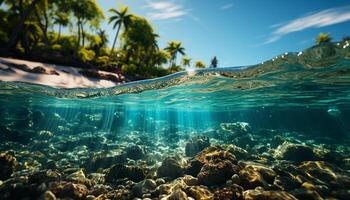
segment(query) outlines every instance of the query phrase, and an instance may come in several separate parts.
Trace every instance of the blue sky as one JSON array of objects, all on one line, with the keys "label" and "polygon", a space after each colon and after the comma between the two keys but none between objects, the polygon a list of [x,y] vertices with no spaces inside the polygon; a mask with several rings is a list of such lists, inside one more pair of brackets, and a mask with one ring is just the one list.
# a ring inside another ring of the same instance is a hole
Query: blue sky
[{"label": "blue sky", "polygon": [[[350,35],[350,0],[344,0],[229,0],[97,0],[107,17],[109,16],[108,9],[120,5],[129,6],[131,12],[149,19],[155,30],[160,36],[160,47],[164,48],[169,40],[181,41],[186,49],[187,55],[195,61],[201,60],[208,64],[213,55],[218,57],[220,67],[237,66],[256,64],[274,57],[285,52],[302,50],[313,45],[315,37],[320,32],[331,33],[334,40],[339,40],[346,35]],[[101,26],[106,29],[111,41],[115,33],[112,26],[105,23]]]}]

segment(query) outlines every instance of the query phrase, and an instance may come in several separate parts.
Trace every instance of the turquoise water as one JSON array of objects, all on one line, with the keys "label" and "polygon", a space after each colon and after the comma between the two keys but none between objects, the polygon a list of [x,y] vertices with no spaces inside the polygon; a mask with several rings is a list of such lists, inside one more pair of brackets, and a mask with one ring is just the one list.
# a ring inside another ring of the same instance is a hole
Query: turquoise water
[{"label": "turquoise water", "polygon": [[[162,78],[131,83],[111,88],[95,89],[61,89],[16,82],[0,82],[0,151],[10,153],[21,165],[10,177],[29,176],[37,171],[52,169],[63,170],[69,168],[83,168],[85,173],[95,173],[120,163],[131,165],[144,165],[147,169],[156,171],[166,157],[175,155],[190,159],[186,149],[190,139],[196,136],[208,137],[211,145],[234,145],[257,157],[242,160],[262,163],[271,166],[286,160],[299,167],[300,161],[320,160],[328,162],[344,170],[349,170],[350,142],[350,62],[348,50],[333,46],[307,50],[302,54],[291,53],[282,55],[277,58],[255,66],[197,70],[189,70]],[[336,155],[329,159],[318,157],[301,159],[287,156],[278,157],[283,141],[316,149],[326,149]],[[136,145],[142,149],[140,155],[127,156],[121,162],[117,158]],[[322,197],[334,197],[334,188],[327,192],[319,192]],[[276,136],[284,138],[282,142],[274,145]],[[5,198],[13,199],[20,198],[11,193]],[[1,189],[0,184],[0,190],[11,191],[6,187]],[[338,190],[350,189],[345,187]],[[204,148],[200,148],[194,155]],[[314,180],[315,185],[320,183]]]}]

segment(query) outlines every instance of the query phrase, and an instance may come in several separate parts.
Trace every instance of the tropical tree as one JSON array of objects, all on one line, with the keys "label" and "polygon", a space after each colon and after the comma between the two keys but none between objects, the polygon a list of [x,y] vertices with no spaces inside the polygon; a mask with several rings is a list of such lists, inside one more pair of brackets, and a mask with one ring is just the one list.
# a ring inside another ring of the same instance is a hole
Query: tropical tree
[{"label": "tropical tree", "polygon": [[42,39],[45,44],[49,46],[50,42],[48,35],[48,31],[49,27],[50,26],[52,21],[53,9],[55,2],[56,1],[50,0],[41,0],[35,7],[34,11],[34,15],[39,27],[40,27]]},{"label": "tropical tree", "polygon": [[166,50],[171,56],[170,66],[176,65],[176,61],[177,57],[178,54],[185,55],[186,55],[185,53],[185,49],[186,48],[182,47],[182,43],[180,42],[172,41],[170,42],[169,42],[167,47],[163,50]]},{"label": "tropical tree", "polygon": [[187,57],[183,57],[182,60],[182,65],[185,67],[190,67],[191,61],[191,59]]},{"label": "tropical tree", "polygon": [[97,33],[98,37],[99,35],[100,40],[100,44],[101,48],[106,46],[106,45],[108,42],[108,35],[107,35],[105,30],[99,29],[99,31]]},{"label": "tropical tree", "polygon": [[317,36],[316,41],[316,43],[319,45],[326,43],[329,43],[330,42],[332,38],[331,38],[329,33],[322,33],[322,32]]},{"label": "tropical tree", "polygon": [[84,24],[89,23],[91,28],[92,27],[98,28],[100,20],[104,18],[104,15],[102,10],[98,5],[95,0],[70,0],[70,5],[73,15],[75,16],[78,30],[77,50],[78,48],[79,50],[80,44],[84,47],[85,42],[84,41],[85,37]]},{"label": "tropical tree", "polygon": [[111,51],[111,54],[112,56],[115,46],[120,30],[123,25],[124,29],[127,29],[131,22],[131,19],[132,15],[128,13],[128,7],[123,7],[125,8],[121,8],[119,11],[115,9],[111,9],[108,11],[114,14],[114,15],[109,18],[109,23],[114,23],[113,28],[114,30],[118,25],[118,27],[114,40]]},{"label": "tropical tree", "polygon": [[218,64],[218,60],[216,56],[214,56],[211,60],[211,62],[210,67],[213,68],[217,68]]},{"label": "tropical tree", "polygon": [[195,67],[198,68],[205,68],[206,66],[202,61],[198,61],[195,63]]},{"label": "tropical tree", "polygon": [[97,33],[97,35],[93,35],[91,36],[91,40],[90,49],[94,50],[96,56],[100,56],[102,54],[101,50],[107,46],[108,40],[108,35],[107,35],[105,30],[99,29]]},{"label": "tropical tree", "polygon": [[152,57],[153,61],[152,59],[153,66],[161,66],[163,64],[167,63],[168,61],[171,57],[167,51],[163,50],[160,50],[156,52]]},{"label": "tropical tree", "polygon": [[[21,2],[22,4],[22,6],[18,15],[18,22],[17,20],[14,24],[14,26],[10,35],[9,41],[7,47],[6,46],[7,51],[14,49],[18,41],[21,31],[23,31],[23,27],[25,23],[25,22],[32,13],[35,7],[41,0],[33,0],[23,8],[23,2]],[[16,7],[16,6],[18,2],[17,1],[9,0],[11,1],[6,1],[4,2],[10,4],[11,7]]]},{"label": "tropical tree", "polygon": [[145,18],[133,15],[130,19],[129,27],[123,32],[122,39],[123,45],[122,49],[125,53],[125,61],[123,62],[129,63],[133,63],[139,67],[144,66],[150,66],[154,65],[152,57],[158,52],[157,39],[153,29],[149,22]]},{"label": "tropical tree", "polygon": [[63,12],[58,12],[54,18],[54,22],[53,23],[58,25],[58,40],[60,40],[61,35],[61,31],[62,27],[64,27],[68,26],[69,22],[69,15],[67,13]]}]

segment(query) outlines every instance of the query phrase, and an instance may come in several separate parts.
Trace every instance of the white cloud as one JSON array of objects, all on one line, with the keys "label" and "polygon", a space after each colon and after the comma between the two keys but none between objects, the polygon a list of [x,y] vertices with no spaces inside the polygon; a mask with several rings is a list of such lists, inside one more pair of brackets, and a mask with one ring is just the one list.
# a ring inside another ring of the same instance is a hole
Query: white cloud
[{"label": "white cloud", "polygon": [[233,7],[235,5],[233,4],[228,4],[221,6],[220,9],[223,10],[227,10]]},{"label": "white cloud", "polygon": [[311,14],[295,19],[283,24],[277,24],[270,27],[275,29],[267,40],[262,44],[268,44],[276,41],[280,39],[285,35],[295,32],[298,32],[306,29],[313,28],[318,28],[336,24],[344,22],[350,20],[350,6],[341,7],[328,9],[315,13]]},{"label": "white cloud", "polygon": [[148,6],[151,10],[151,11],[147,13],[147,16],[152,19],[157,20],[162,20],[178,18],[187,14],[188,12],[182,5],[176,4],[170,1],[148,1],[147,4],[147,8]]}]

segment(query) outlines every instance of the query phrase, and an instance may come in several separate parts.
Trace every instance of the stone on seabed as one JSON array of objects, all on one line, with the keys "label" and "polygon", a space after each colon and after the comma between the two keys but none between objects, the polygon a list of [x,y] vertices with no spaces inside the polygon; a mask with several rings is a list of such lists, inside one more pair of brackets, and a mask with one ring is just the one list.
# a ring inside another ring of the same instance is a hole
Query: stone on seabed
[{"label": "stone on seabed", "polygon": [[185,150],[185,152],[186,156],[191,157],[195,156],[198,153],[207,147],[211,146],[210,145],[209,138],[205,136],[196,136],[192,138],[186,143]]},{"label": "stone on seabed", "polygon": [[17,164],[16,158],[6,153],[0,153],[0,180],[4,180],[8,179],[15,170],[15,168]]},{"label": "stone on seabed", "polygon": [[243,192],[243,199],[246,200],[285,200],[297,200],[294,196],[284,191],[270,191],[252,190],[247,190]]}]

